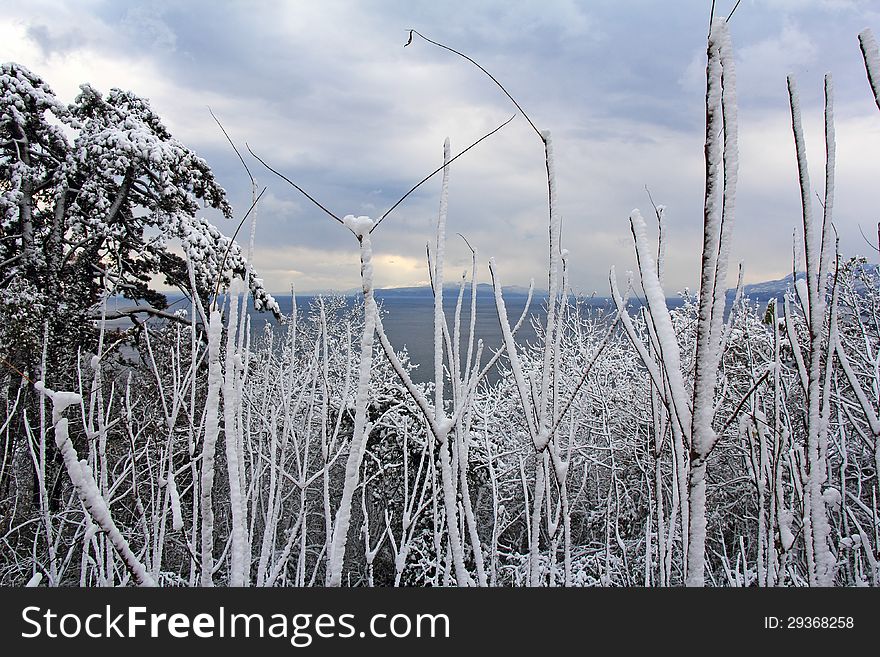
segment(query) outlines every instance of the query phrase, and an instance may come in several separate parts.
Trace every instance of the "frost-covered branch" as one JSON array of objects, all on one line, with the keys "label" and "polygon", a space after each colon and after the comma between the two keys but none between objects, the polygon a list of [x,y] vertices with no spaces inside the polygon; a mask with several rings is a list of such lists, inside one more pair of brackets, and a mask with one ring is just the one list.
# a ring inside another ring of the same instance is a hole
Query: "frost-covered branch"
[{"label": "frost-covered branch", "polygon": [[68,419],[62,416],[68,406],[82,404],[82,397],[76,393],[52,391],[40,381],[35,386],[38,391],[49,397],[53,405],[52,416],[55,433],[55,443],[62,455],[67,472],[84,507],[98,527],[105,532],[113,546],[122,558],[135,580],[142,586],[155,586],[155,582],[144,565],[134,553],[114,521],[107,503],[100,491],[94,477],[93,470],[86,459],[79,460],[70,439],[68,429]]},{"label": "frost-covered branch", "polygon": [[872,29],[866,29],[858,35],[860,46],[864,61],[868,80],[874,96],[875,102],[880,110],[880,51],[873,33]]}]

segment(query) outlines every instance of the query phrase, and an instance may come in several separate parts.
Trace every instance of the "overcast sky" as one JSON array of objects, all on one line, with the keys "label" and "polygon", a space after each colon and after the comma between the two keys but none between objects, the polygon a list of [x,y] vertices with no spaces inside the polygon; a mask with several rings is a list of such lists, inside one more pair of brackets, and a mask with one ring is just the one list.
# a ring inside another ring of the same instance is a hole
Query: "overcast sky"
[{"label": "overcast sky", "polygon": [[[546,0],[542,2],[410,0],[406,1],[164,2],[0,0],[0,59],[22,63],[43,77],[64,101],[72,101],[83,82],[105,91],[117,86],[147,97],[176,137],[208,160],[241,218],[250,201],[249,185],[239,162],[207,112],[210,105],[242,148],[245,143],[338,214],[380,215],[413,184],[442,162],[442,143],[448,135],[456,152],[512,115],[512,105],[488,79],[468,63],[421,40],[404,49],[408,27],[473,56],[503,82],[540,128],[552,131],[557,154],[559,200],[575,290],[606,295],[608,268],[633,269],[634,259],[627,217],[633,208],[651,211],[645,188],[668,209],[667,293],[696,284],[702,224],[705,45],[711,1]],[[785,77],[791,71],[798,77],[814,188],[821,193],[823,184],[822,88],[825,71],[834,74],[838,147],[836,221],[845,255],[870,252],[858,228],[873,236],[880,216],[880,117],[866,79],[856,34],[868,26],[880,35],[880,10],[871,0],[743,0],[730,22],[737,63],[741,159],[733,258],[744,261],[747,283],[781,277],[791,269],[792,235],[801,217]],[[453,164],[450,181],[448,271],[458,273],[469,263],[469,250],[454,234],[461,231],[480,252],[482,280],[487,279],[486,259],[496,257],[504,283],[546,285],[546,190],[541,143],[521,116]],[[259,209],[255,263],[271,291],[357,288],[358,260],[355,238],[253,160],[250,169],[269,189]],[[440,182],[438,176],[400,206],[375,234],[377,286],[419,285],[427,281],[424,248],[436,220]],[[718,0],[717,14],[727,15],[735,0]],[[220,228],[231,234],[235,222],[219,219]]]}]

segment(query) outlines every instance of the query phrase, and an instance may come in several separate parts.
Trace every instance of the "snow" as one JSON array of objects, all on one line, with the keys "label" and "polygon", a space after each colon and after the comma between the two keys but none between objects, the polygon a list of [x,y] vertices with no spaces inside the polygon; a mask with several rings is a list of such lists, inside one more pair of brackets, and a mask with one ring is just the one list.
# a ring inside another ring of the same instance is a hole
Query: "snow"
[{"label": "snow", "polygon": [[833,95],[833,82],[831,74],[825,74],[825,140],[826,144],[825,189],[825,195],[823,204],[823,218],[820,258],[817,285],[823,295],[828,272],[834,238],[833,231],[833,212],[835,189],[836,145],[834,122]]},{"label": "snow", "polygon": [[449,434],[449,433],[453,428],[455,424],[452,418],[442,415],[436,420],[438,434],[443,437]]},{"label": "snow", "polygon": [[123,559],[137,582],[143,586],[155,586],[155,582],[143,564],[134,553],[113,520],[110,510],[99,488],[90,465],[86,459],[79,460],[75,449],[69,437],[68,420],[61,416],[67,407],[82,403],[81,396],[72,392],[54,391],[46,387],[41,380],[34,385],[36,389],[51,399],[53,406],[53,423],[55,427],[55,444],[62,456],[67,472],[80,500],[96,525],[106,533],[111,543]]},{"label": "snow", "polygon": [[[640,277],[661,351],[664,368],[669,386],[672,403],[684,434],[690,436],[691,426],[691,412],[682,372],[680,352],[676,335],[666,303],[666,295],[661,286],[646,233],[646,225],[639,209],[634,209],[631,214],[630,218],[638,259]],[[662,383],[658,382],[658,388],[663,389]]]},{"label": "snow", "polygon": [[328,557],[327,582],[329,586],[341,586],[343,566],[350,522],[352,500],[359,483],[361,466],[370,430],[367,415],[373,357],[373,347],[378,311],[374,298],[373,283],[372,245],[370,236],[371,220],[347,215],[347,226],[359,238],[361,262],[361,275],[364,298],[364,325],[360,343],[360,359],[355,400],[355,415],[353,432],[346,463],[342,494],[337,513]]},{"label": "snow", "polygon": [[553,420],[552,416],[551,381],[557,366],[554,362],[553,356],[556,339],[556,323],[557,299],[561,292],[564,296],[565,290],[560,290],[561,234],[562,221],[558,209],[554,143],[550,132],[545,130],[541,134],[544,141],[549,199],[549,245],[550,249],[549,268],[548,308],[544,334],[543,355],[543,364],[541,372],[540,394],[537,400],[537,432],[533,433],[536,449],[540,452],[544,450],[551,439],[550,430]]},{"label": "snow", "polygon": [[842,498],[841,495],[840,490],[833,486],[825,488],[822,494],[823,499],[827,507],[831,509],[834,512],[838,511],[840,507]]},{"label": "snow", "polygon": [[[874,288],[854,285],[841,265],[840,306],[825,301],[831,253],[835,159],[832,79],[825,78],[826,181],[822,229],[816,230],[796,83],[788,80],[804,214],[805,275],[786,298],[785,316],[763,325],[761,312],[741,306],[723,321],[738,172],[736,78],[727,24],[721,19],[711,26],[707,72],[706,192],[699,303],[669,311],[664,283],[667,208],[656,206],[660,239],[655,243],[639,210],[629,216],[645,305],[631,315],[611,269],[611,292],[630,344],[620,341],[616,321],[600,345],[596,329],[611,318],[604,310],[584,322],[568,304],[568,266],[580,261],[561,246],[553,141],[545,130],[550,235],[548,315],[537,342],[518,342],[510,320],[496,260],[488,260],[503,345],[481,371],[481,344],[471,339],[461,372],[461,312],[468,272],[461,274],[453,328],[443,311],[445,270],[460,263],[447,251],[449,167],[445,166],[429,273],[434,286],[434,382],[415,384],[407,357],[393,353],[374,299],[373,219],[348,214],[342,222],[358,240],[365,316],[358,354],[350,332],[361,316],[353,313],[346,332],[321,304],[298,316],[296,297],[287,335],[265,330],[266,352],[252,346],[246,306],[249,290],[258,308],[279,309],[240,247],[186,204],[199,196],[181,192],[176,170],[190,164],[184,183],[206,180],[201,159],[166,138],[145,102],[119,91],[105,97],[85,86],[75,118],[82,133],[65,173],[88,173],[71,240],[92,230],[113,240],[123,233],[103,216],[116,211],[108,177],[120,178],[130,168],[161,177],[153,191],[175,212],[156,212],[157,242],[177,236],[184,242],[192,288],[229,290],[205,310],[194,297],[192,314],[201,313],[203,327],[170,325],[170,349],[153,365],[156,381],[129,377],[124,395],[114,388],[120,378],[86,380],[120,344],[80,354],[80,393],[50,390],[39,380],[40,413],[8,414],[27,421],[36,483],[45,490],[47,436],[52,435],[75,493],[46,515],[44,536],[36,535],[33,559],[55,585],[58,571],[79,565],[82,583],[126,583],[120,556],[137,582],[189,582],[247,585],[254,561],[257,585],[315,583],[358,585],[358,564],[378,565],[381,542],[390,538],[397,577],[419,570],[435,583],[558,582],[557,558],[565,550],[565,582],[692,584],[745,584],[868,583],[878,542],[874,530],[873,473],[880,471],[880,425],[876,407],[880,380]],[[378,517],[366,504],[396,494],[402,481],[403,511],[386,509],[377,545],[367,536],[364,553],[346,542],[360,516],[350,506],[362,494],[365,525]],[[0,90],[12,94],[0,122],[23,116],[24,95],[35,96],[53,114],[52,94],[19,71]],[[593,509],[578,538],[597,557],[571,574],[570,522],[580,508]],[[1,203],[14,203],[34,168],[13,161]],[[757,533],[740,537],[728,533],[725,512],[749,507]],[[72,523],[68,556],[51,553],[57,517]],[[873,34],[861,37],[869,78],[877,58]],[[477,257],[474,250],[470,321],[476,326]],[[403,435],[402,464],[382,441]],[[477,384],[494,362],[501,362],[498,383]],[[419,472],[412,481],[409,448],[423,449]],[[216,451],[221,429],[226,450],[218,471]],[[36,570],[31,562],[15,571],[22,582]],[[477,481],[476,511],[467,488]],[[733,492],[744,507],[723,505]],[[388,359],[377,357],[376,333]],[[215,490],[216,472],[229,476]],[[624,295],[633,294],[631,272]],[[800,298],[801,316],[789,299]]]},{"label": "snow", "polygon": [[712,426],[715,409],[715,388],[723,344],[723,317],[738,168],[736,81],[731,42],[726,20],[717,18],[712,24],[709,40],[707,69],[705,166],[706,176],[704,215],[704,237],[697,325],[697,338],[691,407],[683,373],[678,337],[672,323],[662,284],[664,265],[664,206],[656,207],[661,240],[656,263],[649,245],[645,222],[637,208],[630,216],[641,282],[648,308],[648,329],[656,341],[665,381],[634,328],[618,291],[613,269],[611,273],[612,293],[626,331],[648,370],[657,391],[667,391],[672,415],[675,452],[679,471],[684,467],[682,440],[689,440],[691,451],[689,494],[684,493],[685,471],[678,472],[682,512],[683,550],[687,555],[686,582],[690,585],[704,585],[706,524],[705,509],[707,457],[719,439]]},{"label": "snow", "polygon": [[664,234],[666,229],[666,206],[661,204],[656,208],[658,223],[658,250],[657,271],[658,277],[661,287],[664,285],[667,242],[664,238]]},{"label": "snow", "polygon": [[871,29],[864,29],[858,36],[868,78],[877,106],[880,108],[880,50]]},{"label": "snow", "polygon": [[795,535],[792,529],[792,524],[794,516],[790,510],[786,509],[782,509],[779,513],[779,517],[778,521],[780,536],[780,540],[784,551],[789,551],[794,544],[795,539]]},{"label": "snow", "polygon": [[[444,376],[443,361],[443,333],[446,321],[443,306],[444,271],[446,238],[446,227],[448,207],[450,140],[446,138],[443,148],[444,165],[442,174],[441,191],[436,233],[436,243],[434,255],[433,285],[434,291],[434,366],[435,388],[435,416],[438,421],[444,416],[443,405]],[[446,431],[437,438],[445,441]]]},{"label": "snow", "polygon": [[795,292],[806,316],[811,316],[810,305],[810,299],[806,279],[797,279],[795,282]]},{"label": "snow", "polygon": [[213,490],[215,471],[214,467],[216,447],[220,432],[219,421],[220,391],[223,384],[223,377],[220,359],[220,344],[222,332],[222,321],[220,311],[215,308],[211,311],[208,329],[208,387],[205,405],[205,423],[202,453],[201,476],[201,498],[200,507],[202,519],[201,536],[201,586],[213,586],[213,551],[214,533]]},{"label": "snow", "polygon": [[227,337],[225,353],[225,364],[222,389],[224,441],[229,487],[229,501],[232,513],[230,585],[236,587],[246,585],[249,568],[247,541],[247,516],[242,488],[242,475],[239,454],[241,450],[239,443],[240,437],[238,422],[238,413],[241,402],[240,396],[239,371],[236,349],[236,337],[239,330],[239,308],[238,297],[244,282],[235,277],[230,285],[228,308]]},{"label": "snow", "polygon": [[657,390],[664,390],[663,377],[657,363],[648,353],[645,345],[639,337],[632,320],[626,309],[627,300],[621,296],[618,286],[616,274],[616,268],[612,266],[609,275],[609,280],[612,297],[626,332],[632,344],[636,349],[651,378],[653,383]]},{"label": "snow", "polygon": [[[819,284],[818,277],[817,249],[812,209],[812,203],[811,188],[805,143],[802,126],[799,91],[794,77],[791,73],[787,79],[790,101],[793,134],[795,142],[801,197],[806,275],[807,297],[811,305],[816,296]],[[805,308],[805,312],[812,316],[815,309]]]},{"label": "snow", "polygon": [[372,230],[375,224],[374,220],[367,216],[355,216],[350,214],[343,217],[343,224],[353,232],[358,238],[362,238]]},{"label": "snow", "polygon": [[849,358],[844,350],[839,338],[839,331],[835,329],[833,342],[830,347],[837,354],[838,360],[862,410],[868,423],[871,432],[876,440],[880,433],[880,421],[872,404],[869,400],[850,363]]},{"label": "snow", "polygon": [[82,404],[82,396],[74,392],[54,391],[46,387],[44,382],[41,379],[34,384],[35,389],[50,398],[53,404],[53,424],[59,422],[64,412],[69,406]]},{"label": "snow", "polygon": [[[721,336],[724,312],[732,234],[735,222],[735,205],[739,164],[738,135],[738,118],[735,61],[729,32],[726,21],[718,27],[719,55],[722,65],[721,83],[723,88],[721,102],[724,131],[723,158],[724,183],[722,197],[722,213],[717,260],[714,283],[715,298],[712,311],[712,339],[717,342]],[[720,362],[721,352],[720,347],[715,350],[713,358]]]},{"label": "snow", "polygon": [[[830,256],[830,215],[826,213],[821,242],[817,243],[816,229],[812,211],[812,197],[797,85],[792,74],[788,78],[792,125],[798,165],[802,209],[807,297],[808,305],[804,305],[805,319],[809,333],[809,351],[806,360],[807,431],[806,450],[807,472],[804,495],[808,520],[808,539],[812,553],[809,569],[810,583],[819,587],[833,584],[836,559],[830,550],[829,542],[830,528],[821,487],[826,477],[825,455],[828,437],[828,418],[823,415],[823,409],[827,409],[829,393],[822,390],[823,333],[826,305],[825,301],[826,287],[823,264]],[[832,121],[833,117],[830,78],[826,78],[826,137],[827,143],[826,190],[833,199],[833,176],[834,154]]]},{"label": "snow", "polygon": [[178,216],[169,223],[168,229],[181,239],[189,260],[193,262],[198,284],[207,289],[214,289],[216,282],[224,277],[229,270],[241,277],[248,276],[248,283],[256,311],[267,310],[280,317],[280,307],[272,295],[265,290],[262,278],[255,274],[240,245],[221,234],[218,229],[202,217]]},{"label": "snow", "polygon": [[[66,199],[63,190],[76,189],[63,213],[71,244],[103,241],[111,252],[123,242],[141,253],[127,257],[161,270],[160,256],[170,238],[180,238],[195,266],[196,276],[205,289],[212,289],[220,277],[224,256],[228,267],[241,276],[252,270],[241,249],[206,220],[195,215],[203,204],[217,208],[228,218],[233,212],[206,162],[171,136],[146,100],[117,88],[104,95],[86,83],[73,104],[65,107],[40,78],[18,64],[0,65],[0,125],[4,134],[28,133],[28,151],[6,149],[0,152],[0,167],[11,184],[0,188],[0,217],[13,221],[22,202],[30,196],[28,189],[49,179],[53,184],[42,193]],[[279,307],[256,275],[251,285],[255,308],[279,314]],[[122,284],[132,282],[131,266],[106,259]],[[35,250],[43,237],[35,236],[22,245],[25,259],[36,257]],[[147,240],[143,233],[154,229],[159,233],[155,239]],[[24,226],[21,231],[33,235],[32,227]],[[72,144],[66,134],[74,134]]]},{"label": "snow", "polygon": [[500,276],[497,272],[497,265],[494,258],[489,258],[489,266],[492,276],[496,307],[500,322],[503,337],[520,400],[530,435],[535,442],[538,436],[538,431],[535,425],[535,420],[530,402],[530,392],[524,376],[522,365],[519,358],[516,344],[511,331],[505,303],[503,297]]},{"label": "snow", "polygon": [[181,508],[179,491],[178,491],[173,471],[170,471],[167,480],[170,504],[172,512],[172,526],[175,531],[182,530],[184,525]]},{"label": "snow", "polygon": [[[732,224],[734,216],[734,204],[737,175],[737,141],[735,80],[729,34],[725,20],[717,19],[713,24],[709,42],[706,142],[706,161],[707,177],[704,216],[704,237],[699,302],[698,335],[693,404],[694,420],[693,437],[694,447],[703,458],[711,451],[717,438],[711,426],[718,364],[721,357],[721,337]],[[723,148],[718,136],[723,121]],[[722,184],[720,178],[723,163],[723,192],[719,193]],[[718,207],[719,196],[723,207]]]}]

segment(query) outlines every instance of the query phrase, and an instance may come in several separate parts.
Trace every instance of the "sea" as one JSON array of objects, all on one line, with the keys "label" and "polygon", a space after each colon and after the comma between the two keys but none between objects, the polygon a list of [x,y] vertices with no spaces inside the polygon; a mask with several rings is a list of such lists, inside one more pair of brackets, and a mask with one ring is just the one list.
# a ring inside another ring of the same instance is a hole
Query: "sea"
[{"label": "sea", "polygon": [[[415,382],[428,382],[434,379],[433,352],[434,331],[433,322],[434,297],[431,289],[426,287],[378,289],[375,294],[388,340],[397,351],[406,349],[411,363],[416,366],[411,375]],[[475,325],[475,340],[483,340],[483,363],[504,343],[492,287],[482,283],[477,290],[477,305]],[[536,292],[528,304],[528,313],[514,339],[519,345],[536,344],[538,340],[536,328],[546,321],[546,293]],[[514,325],[523,313],[528,301],[527,289],[515,287],[503,291],[510,326]],[[605,317],[610,317],[614,310],[611,298],[595,296],[581,299],[581,312],[603,312]],[[463,295],[461,312],[462,358],[465,357],[470,320],[471,293],[468,285]],[[451,336],[458,295],[458,287],[444,287],[444,309]],[[249,309],[252,329],[261,330],[266,322],[277,326],[277,321],[271,313],[255,311],[251,305]],[[304,314],[319,296],[298,294],[296,298],[298,311]],[[292,295],[274,295],[283,315],[289,316],[292,309]],[[167,295],[171,309],[186,304],[182,296]],[[353,293],[343,295],[352,306],[360,301],[359,295]],[[681,297],[669,297],[666,304],[671,308],[681,305]],[[634,313],[640,303],[639,298],[630,298],[630,311]],[[497,380],[497,370],[487,374],[489,381]],[[730,292],[725,310],[729,311],[733,298]],[[772,296],[753,293],[753,297]]]},{"label": "sea", "polygon": [[[398,288],[377,290],[375,295],[387,337],[397,351],[406,349],[410,362],[416,366],[411,375],[415,382],[426,382],[434,379],[434,298],[430,288]],[[483,340],[483,363],[504,343],[493,292],[481,286],[477,293],[477,302],[474,326],[475,341]],[[528,313],[515,337],[519,345],[537,342],[536,323],[546,322],[546,294],[534,294],[528,306]],[[528,302],[528,294],[518,290],[503,293],[510,325],[517,323]],[[461,313],[462,359],[465,355],[471,316],[471,295],[469,288],[463,293]],[[459,290],[450,287],[444,290],[444,310],[451,337]],[[276,323],[271,314],[255,312],[251,309],[252,328],[260,327],[262,322]],[[291,295],[276,296],[283,315],[289,315],[292,308]],[[317,296],[297,294],[297,307],[301,311],[316,301]],[[356,295],[346,296],[351,305],[361,301]],[[490,372],[488,379],[495,380],[498,373]]]},{"label": "sea", "polygon": [[[434,380],[434,297],[430,287],[378,289],[375,294],[388,340],[397,351],[406,350],[411,364],[416,366],[411,375],[415,382],[427,382]],[[546,322],[546,293],[535,292],[529,301],[528,290],[515,287],[503,291],[509,325],[513,327],[529,306],[525,318],[515,336],[515,341],[521,346],[538,343],[537,327]],[[483,364],[503,345],[503,337],[492,288],[484,283],[477,287],[474,329],[474,349],[479,339],[483,342]],[[471,293],[469,285],[462,295],[460,319],[462,360],[466,355],[471,316]],[[451,337],[459,291],[457,287],[444,287],[444,312]],[[611,310],[612,299],[595,297],[583,300],[582,309]],[[260,327],[262,322],[275,322],[271,314],[251,311],[252,328]],[[276,296],[283,315],[289,315],[292,307],[291,295]],[[318,296],[297,294],[297,307],[302,311],[315,301]],[[498,379],[497,369],[486,374],[490,383]],[[347,297],[351,305],[360,301],[357,295]]]}]

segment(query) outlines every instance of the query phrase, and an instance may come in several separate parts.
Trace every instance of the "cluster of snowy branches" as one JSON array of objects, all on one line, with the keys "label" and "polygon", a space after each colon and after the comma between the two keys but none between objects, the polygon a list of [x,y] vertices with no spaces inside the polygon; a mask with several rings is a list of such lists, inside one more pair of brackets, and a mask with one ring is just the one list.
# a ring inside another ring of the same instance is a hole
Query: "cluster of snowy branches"
[{"label": "cluster of snowy branches", "polygon": [[[37,333],[43,348],[29,371],[5,371],[0,579],[3,584],[214,586],[350,585],[569,586],[687,585],[774,586],[880,585],[880,276],[861,259],[842,260],[832,237],[835,155],[832,82],[825,78],[826,167],[821,223],[814,218],[797,87],[790,77],[788,87],[803,209],[803,251],[792,265],[792,290],[763,308],[737,293],[730,307],[727,284],[738,166],[735,73],[727,21],[716,20],[708,40],[704,236],[699,294],[670,305],[664,285],[665,207],[655,207],[660,243],[651,245],[651,228],[637,209],[630,216],[638,269],[623,285],[611,271],[612,303],[602,310],[572,295],[558,209],[553,140],[523,113],[543,145],[547,172],[549,243],[547,312],[531,315],[532,294],[521,317],[509,316],[501,284],[505,263],[488,262],[503,343],[492,350],[476,338],[478,250],[459,282],[453,314],[444,305],[447,215],[454,157],[444,144],[439,214],[427,264],[434,293],[434,380],[415,383],[409,358],[390,344],[374,294],[372,248],[385,217],[331,216],[355,238],[360,255],[363,299],[319,298],[260,330],[253,327],[247,304],[278,311],[236,244],[193,213],[196,197],[223,208],[226,200],[203,165],[168,136],[143,100],[115,91],[106,100],[86,86],[74,109],[60,106],[36,77],[17,67],[4,69],[10,108],[1,118],[19,149],[42,130],[45,143],[65,144],[66,136],[48,123],[32,126],[18,98],[27,96],[31,112],[53,111],[102,147],[80,150],[100,161],[88,176],[74,157],[50,165],[51,152],[33,151],[34,161],[4,159],[4,225],[25,231],[24,218],[51,236],[53,206],[72,218],[60,241],[99,234],[103,249],[120,226],[100,219],[157,175],[165,183],[137,201],[188,248],[189,308],[125,331],[98,321],[94,348],[80,347],[68,378],[54,374],[48,323]],[[29,201],[29,182],[38,174],[56,181],[55,204]],[[859,36],[872,89],[880,77],[876,42],[868,31]],[[538,339],[528,345],[516,337],[523,322],[532,322]],[[24,248],[9,267],[39,259]],[[33,269],[22,268],[19,280],[34,282]],[[26,310],[6,316],[27,324]]]},{"label": "cluster of snowy branches", "polygon": [[[473,585],[677,585],[686,582],[688,527],[687,440],[675,435],[673,418],[626,331],[613,331],[616,310],[601,311],[567,294],[560,298],[553,389],[559,391],[553,452],[536,452],[519,395],[519,378],[536,397],[544,368],[542,345],[516,345],[518,376],[509,358],[499,357],[500,376],[467,392],[467,382],[455,383],[446,358],[444,404],[445,422],[424,413],[434,388],[398,376],[412,371],[404,353],[389,361],[380,344],[373,344],[366,398],[358,397],[364,310],[343,298],[318,299],[286,318],[282,326],[253,333],[234,293],[209,322],[207,344],[192,326],[170,322],[143,333],[141,362],[123,367],[108,358],[83,357],[76,392],[54,393],[41,384],[41,414],[29,424],[28,471],[10,453],[4,463],[5,476],[33,480],[32,497],[12,500],[4,531],[3,582],[20,585],[39,573],[47,584],[304,585],[331,583],[335,567],[341,584],[366,585]],[[707,461],[705,577],[714,585],[805,585],[810,583],[809,414],[796,356],[810,331],[795,290],[776,308],[739,301],[726,324],[729,338],[719,368],[717,443]],[[877,583],[876,419],[880,336],[880,279],[855,259],[841,266],[834,285],[838,307],[832,349],[840,355],[828,381],[830,414],[820,495],[828,521],[827,545],[834,559],[833,582],[852,585]],[[685,388],[692,387],[699,307],[696,297],[668,312]],[[646,307],[629,318],[634,336],[655,348],[657,336]],[[364,440],[350,498],[343,497],[354,432],[360,427]],[[349,504],[347,541],[341,549],[333,546],[343,503]],[[450,326],[449,346],[468,331]],[[438,442],[430,424],[447,436]],[[53,445],[63,458],[52,461]]]}]

